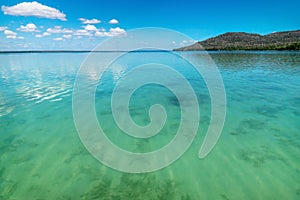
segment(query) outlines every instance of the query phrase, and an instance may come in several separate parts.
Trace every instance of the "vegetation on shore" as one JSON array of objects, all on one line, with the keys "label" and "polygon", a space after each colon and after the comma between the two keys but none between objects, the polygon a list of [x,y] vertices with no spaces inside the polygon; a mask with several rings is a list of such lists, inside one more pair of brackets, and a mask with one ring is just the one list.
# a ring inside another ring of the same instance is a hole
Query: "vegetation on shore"
[{"label": "vegetation on shore", "polygon": [[272,33],[267,35],[263,35],[241,32],[230,32],[196,43],[192,45],[180,48],[174,50],[181,51],[185,51],[208,50],[300,50],[300,29],[295,31],[289,31]]}]

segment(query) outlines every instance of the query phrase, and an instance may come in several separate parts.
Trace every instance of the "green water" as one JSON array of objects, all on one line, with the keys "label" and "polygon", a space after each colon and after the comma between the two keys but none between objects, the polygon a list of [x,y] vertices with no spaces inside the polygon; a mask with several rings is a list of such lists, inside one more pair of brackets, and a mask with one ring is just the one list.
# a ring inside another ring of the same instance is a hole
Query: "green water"
[{"label": "green water", "polygon": [[[214,149],[205,159],[198,159],[198,153],[209,124],[211,107],[209,93],[202,78],[192,69],[185,68],[184,64],[168,60],[172,65],[188,79],[196,92],[201,110],[200,126],[195,140],[187,152],[178,160],[168,167],[161,170],[145,174],[133,174],[123,173],[106,167],[89,154],[79,139],[73,119],[72,106],[72,98],[73,84],[80,65],[88,54],[81,53],[0,54],[0,199],[180,199],[300,199],[300,52],[212,52],[211,56],[219,68],[225,86],[227,98],[227,117],[221,137]],[[168,113],[168,120],[159,135],[149,139],[134,139],[123,134],[114,123],[110,108],[110,95],[115,83],[137,59],[155,59],[165,63],[165,53],[144,53],[131,54],[130,59],[120,61],[124,66],[117,62],[115,68],[107,71],[101,84],[96,88],[95,105],[98,118],[109,139],[119,146],[130,151],[139,152],[152,151],[165,145],[173,138],[179,125],[180,115],[179,103],[170,91],[156,85],[148,85],[137,90],[130,102],[130,109],[133,120],[142,126],[150,122],[147,113],[150,106],[156,103],[164,105]],[[201,61],[201,52],[188,53]]]}]

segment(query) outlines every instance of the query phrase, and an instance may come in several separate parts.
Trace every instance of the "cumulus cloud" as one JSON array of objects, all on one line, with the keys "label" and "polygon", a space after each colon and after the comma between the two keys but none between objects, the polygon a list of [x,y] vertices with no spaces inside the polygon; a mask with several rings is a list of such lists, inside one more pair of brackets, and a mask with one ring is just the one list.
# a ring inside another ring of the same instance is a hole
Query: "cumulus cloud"
[{"label": "cumulus cloud", "polygon": [[84,18],[79,18],[80,21],[84,24],[96,24],[101,23],[101,21],[97,19],[93,19],[89,20]]},{"label": "cumulus cloud", "polygon": [[7,35],[15,35],[16,37],[17,33],[10,30],[4,30],[4,34]]},{"label": "cumulus cloud", "polygon": [[45,32],[44,31],[43,36],[47,36],[51,35],[51,33]]},{"label": "cumulus cloud", "polygon": [[72,38],[72,35],[68,34],[64,35],[61,37],[68,39]]},{"label": "cumulus cloud", "polygon": [[6,38],[11,39],[15,39],[18,38],[14,35],[7,35]]},{"label": "cumulus cloud", "polygon": [[0,31],[3,31],[7,29],[9,27],[5,26],[0,26]]},{"label": "cumulus cloud", "polygon": [[118,24],[119,23],[117,19],[111,19],[109,22],[109,24]]},{"label": "cumulus cloud", "polygon": [[21,25],[20,28],[16,29],[23,32],[36,32],[37,30],[37,28],[35,24],[31,23],[30,23],[25,26]]},{"label": "cumulus cloud", "polygon": [[53,28],[48,28],[46,31],[46,32],[55,34],[62,33],[72,33],[73,31],[73,30],[65,28],[63,30],[61,26],[56,26]]},{"label": "cumulus cloud", "polygon": [[92,35],[89,31],[85,30],[76,30],[74,33],[74,35],[79,36],[91,36]]},{"label": "cumulus cloud", "polygon": [[24,2],[17,4],[13,6],[1,6],[1,8],[3,12],[5,15],[22,16],[33,16],[43,18],[55,19],[59,19],[63,21],[66,21],[66,15],[60,11],[56,9],[39,3],[35,1],[31,2]]},{"label": "cumulus cloud", "polygon": [[36,34],[35,37],[39,38],[51,35],[51,33],[45,32],[42,34]]},{"label": "cumulus cloud", "polygon": [[85,28],[84,29],[88,31],[97,31],[97,28],[93,25],[87,25],[83,27]]},{"label": "cumulus cloud", "polygon": [[97,31],[95,32],[95,36],[104,37],[110,37],[120,35],[126,35],[126,31],[124,29],[117,27],[115,28],[110,28],[110,30],[108,31]]},{"label": "cumulus cloud", "polygon": [[62,41],[64,39],[60,37],[56,38],[53,38],[53,40],[58,41]]},{"label": "cumulus cloud", "polygon": [[95,36],[103,37],[107,36],[108,38],[109,34],[108,32],[97,31],[96,33],[95,31]]},{"label": "cumulus cloud", "polygon": [[113,35],[117,35],[124,34],[127,32],[123,29],[118,27],[114,28],[112,28],[110,29],[110,33]]},{"label": "cumulus cloud", "polygon": [[8,29],[4,30],[4,34],[6,35],[6,38],[11,39],[23,39],[25,38],[21,36],[17,37],[17,33],[10,30],[6,30]]}]

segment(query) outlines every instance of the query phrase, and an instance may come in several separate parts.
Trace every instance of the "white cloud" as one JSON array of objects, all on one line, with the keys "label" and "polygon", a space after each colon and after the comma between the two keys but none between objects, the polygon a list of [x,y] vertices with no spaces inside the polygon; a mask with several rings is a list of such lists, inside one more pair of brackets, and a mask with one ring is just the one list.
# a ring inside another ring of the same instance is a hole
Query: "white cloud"
[{"label": "white cloud", "polygon": [[6,38],[11,39],[16,39],[17,38],[16,35],[7,35]]},{"label": "white cloud", "polygon": [[7,29],[9,27],[5,26],[0,26],[0,31],[3,31]]},{"label": "white cloud", "polygon": [[111,19],[109,22],[109,24],[118,24],[119,23],[117,19]]},{"label": "white cloud", "polygon": [[93,25],[87,25],[83,27],[85,28],[84,29],[88,31],[97,31],[97,28]]},{"label": "white cloud", "polygon": [[95,31],[95,36],[104,37],[108,37],[109,36],[109,32],[104,32],[100,31],[102,32],[98,31],[96,33]]},{"label": "white cloud", "polygon": [[118,27],[114,28],[110,28],[110,31],[109,32],[113,35],[111,36],[120,35],[126,34],[126,31],[125,30]]},{"label": "white cloud", "polygon": [[73,33],[73,30],[65,28],[63,30],[62,28],[62,33]]},{"label": "white cloud", "polygon": [[76,33],[75,31],[74,35],[79,36],[91,36],[91,33],[89,31],[85,30],[76,30]]},{"label": "white cloud", "polygon": [[114,28],[110,28],[110,30],[108,31],[97,31],[95,32],[95,36],[104,37],[110,37],[119,35],[123,35],[127,33],[126,32],[125,30],[118,27]]},{"label": "white cloud", "polygon": [[79,36],[91,36],[91,33],[87,32],[89,31],[83,30],[77,30],[74,35]]},{"label": "white cloud", "polygon": [[59,19],[65,21],[66,21],[66,15],[58,10],[54,8],[44,5],[41,4],[35,1],[31,2],[24,2],[17,4],[13,6],[1,6],[1,8],[3,12],[5,15],[24,16],[32,16],[44,18],[55,19]]},{"label": "white cloud", "polygon": [[84,18],[79,18],[80,21],[84,24],[96,24],[101,23],[101,21],[97,19],[93,19],[89,20]]},{"label": "white cloud", "polygon": [[56,38],[53,38],[53,40],[58,41],[62,41],[64,39],[60,37]]},{"label": "white cloud", "polygon": [[35,24],[31,23],[30,23],[25,26],[21,25],[20,28],[16,29],[23,32],[36,32],[37,30],[37,28]]},{"label": "white cloud", "polygon": [[45,32],[42,34],[36,34],[35,37],[39,38],[51,35],[51,33]]},{"label": "white cloud", "polygon": [[67,35],[63,35],[62,37],[68,39],[72,38],[72,35],[68,34]]},{"label": "white cloud", "polygon": [[43,36],[47,36],[51,35],[51,33],[45,32],[44,31]]},{"label": "white cloud", "polygon": [[4,30],[4,34],[6,35],[6,38],[11,39],[24,39],[24,37],[22,36],[17,37],[17,33],[10,30]]},{"label": "white cloud", "polygon": [[17,34],[17,33],[10,30],[4,30],[4,34],[7,35],[12,35],[16,36]]},{"label": "white cloud", "polygon": [[63,30],[61,26],[56,26],[53,28],[48,28],[46,31],[46,32],[55,34],[62,33],[72,33],[73,31],[74,30],[64,28]]}]

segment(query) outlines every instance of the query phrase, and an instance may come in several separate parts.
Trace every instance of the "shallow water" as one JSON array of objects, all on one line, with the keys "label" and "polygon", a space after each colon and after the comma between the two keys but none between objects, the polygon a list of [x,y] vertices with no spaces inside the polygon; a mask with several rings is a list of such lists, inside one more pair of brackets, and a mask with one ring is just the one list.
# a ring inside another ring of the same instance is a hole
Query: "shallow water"
[{"label": "shallow water", "polygon": [[[179,103],[174,95],[165,88],[155,85],[150,85],[140,88],[130,100],[130,110],[133,120],[140,125],[145,125],[150,122],[147,113],[150,106],[156,103],[164,105],[168,114],[168,119],[160,134],[150,139],[134,139],[122,133],[114,123],[110,108],[111,92],[116,81],[123,76],[127,69],[136,64],[138,59],[154,59],[173,66],[187,78],[196,92],[201,110],[200,126],[195,140],[187,152],[178,160],[168,167],[155,172],[144,174],[131,174],[119,172],[105,166],[91,156],[79,139],[73,119],[72,108],[72,91],[77,71],[88,54],[82,53],[0,54],[0,199],[64,199],[275,199],[300,199],[300,106],[300,52],[211,52],[211,56],[219,68],[225,86],[227,98],[227,117],[221,137],[214,149],[205,159],[198,159],[198,152],[210,121],[210,96],[203,80],[193,69],[185,68],[185,64],[171,59],[166,59],[166,53],[160,52],[130,54],[128,59],[120,60],[113,68],[108,70],[96,90],[95,105],[98,119],[109,139],[122,148],[136,152],[146,152],[155,150],[167,144],[174,136],[179,126],[180,114]],[[201,62],[201,52],[186,52],[189,54]]]}]

